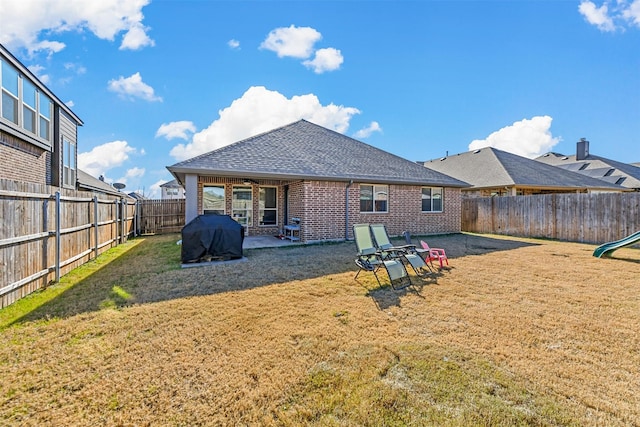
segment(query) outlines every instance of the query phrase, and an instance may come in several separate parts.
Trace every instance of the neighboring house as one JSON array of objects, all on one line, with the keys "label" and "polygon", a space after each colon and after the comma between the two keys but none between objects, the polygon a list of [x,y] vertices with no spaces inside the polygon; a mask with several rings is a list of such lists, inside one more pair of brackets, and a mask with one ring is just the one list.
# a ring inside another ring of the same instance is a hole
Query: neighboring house
[{"label": "neighboring house", "polygon": [[490,147],[476,150],[419,163],[429,168],[470,183],[471,187],[463,188],[463,197],[508,196],[576,192],[599,192],[626,191],[622,187],[593,178],[552,166],[530,159]]},{"label": "neighboring house", "polygon": [[148,200],[150,199],[141,194],[137,192],[131,192],[127,194],[129,195],[128,196],[137,201]]},{"label": "neighboring house", "polygon": [[78,189],[82,191],[86,191],[109,194],[122,197],[126,195],[119,191],[111,185],[103,181],[102,179],[96,178],[83,171],[78,168],[77,173]]},{"label": "neighboring house", "polygon": [[185,190],[175,179],[160,185],[161,191],[161,199],[166,200],[181,199],[185,199]]},{"label": "neighboring house", "polygon": [[589,154],[589,141],[583,138],[576,143],[576,154],[568,156],[553,152],[547,153],[535,159],[540,162],[558,167],[575,172],[610,183],[616,184],[623,187],[640,191],[640,164],[630,164],[624,163],[598,156]]},{"label": "neighboring house", "polygon": [[299,237],[303,242],[349,239],[352,235],[352,225],[358,223],[384,223],[391,235],[398,235],[407,230],[414,234],[461,232],[461,188],[466,187],[465,183],[336,132],[303,120],[293,123],[178,163],[167,168],[186,189],[186,222],[203,213],[228,214],[245,226],[250,235],[275,235],[283,233],[285,225],[293,225],[296,231],[299,218]]},{"label": "neighboring house", "polygon": [[0,44],[0,79],[1,85],[0,108],[0,178],[76,189],[77,160],[77,128],[83,125],[82,121],[33,74],[4,47]]}]

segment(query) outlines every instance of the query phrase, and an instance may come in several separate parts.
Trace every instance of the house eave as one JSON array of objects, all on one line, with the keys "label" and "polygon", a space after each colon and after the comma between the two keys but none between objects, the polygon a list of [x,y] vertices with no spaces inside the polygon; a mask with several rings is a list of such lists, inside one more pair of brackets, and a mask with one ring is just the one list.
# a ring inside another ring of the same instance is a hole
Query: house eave
[{"label": "house eave", "polygon": [[178,181],[184,186],[184,175],[191,174],[206,176],[230,178],[241,178],[258,180],[262,179],[287,181],[306,180],[342,182],[374,183],[379,184],[435,186],[454,188],[464,188],[469,185],[465,183],[460,184],[429,180],[426,179],[422,180],[416,179],[410,180],[399,178],[391,178],[379,176],[364,176],[360,175],[348,176],[340,176],[297,174],[279,173],[269,173],[243,170],[209,170],[175,167],[166,167]]}]

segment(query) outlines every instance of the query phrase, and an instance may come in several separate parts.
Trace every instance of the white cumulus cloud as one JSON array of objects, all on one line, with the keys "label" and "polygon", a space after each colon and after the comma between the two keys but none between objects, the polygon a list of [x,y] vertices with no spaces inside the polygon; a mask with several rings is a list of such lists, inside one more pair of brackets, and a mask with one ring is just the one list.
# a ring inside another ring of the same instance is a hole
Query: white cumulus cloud
[{"label": "white cumulus cloud", "polygon": [[307,60],[302,63],[308,68],[312,68],[315,73],[320,74],[327,71],[331,71],[339,69],[344,60],[340,50],[333,48],[325,48],[316,50],[313,60]]},{"label": "white cumulus cloud", "polygon": [[352,116],[361,112],[357,109],[352,107],[339,106],[334,104],[322,105],[317,97],[312,94],[301,95],[288,98],[276,91],[272,91],[260,86],[251,87],[239,98],[233,101],[229,107],[219,111],[219,118],[215,120],[206,128],[194,135],[191,143],[175,145],[169,154],[177,160],[182,160],[223,147],[229,144],[298,120],[303,119],[342,133],[347,130]]},{"label": "white cumulus cloud", "polygon": [[174,121],[176,122],[163,123],[157,131],[155,137],[164,137],[169,140],[177,138],[188,140],[191,134],[193,134],[196,130],[195,124],[190,121]]},{"label": "white cumulus cloud", "polygon": [[474,150],[486,147],[492,147],[528,158],[534,158],[552,150],[550,149],[560,142],[561,138],[553,136],[550,130],[552,119],[550,116],[536,116],[530,119],[523,119],[492,133],[486,138],[482,140],[474,140],[469,145],[469,150]]},{"label": "white cumulus cloud", "polygon": [[322,38],[321,33],[310,27],[296,27],[292,25],[289,27],[283,27],[272,30],[260,46],[260,48],[274,51],[280,57],[308,58],[312,55],[314,44]]},{"label": "white cumulus cloud", "polygon": [[154,43],[146,34],[147,28],[142,25],[143,18],[142,10],[151,0],[103,0],[97,1],[75,0],[54,1],[32,0],[4,1],[0,2],[0,43],[10,48],[26,48],[29,52],[44,51],[55,53],[65,48],[64,43],[55,40],[55,35],[64,32],[82,32],[89,31],[99,38],[112,41],[119,33],[124,33],[120,49],[137,49]]},{"label": "white cumulus cloud", "polygon": [[112,168],[121,166],[125,161],[129,159],[129,154],[135,153],[136,149],[130,146],[127,141],[117,140],[94,147],[91,151],[78,154],[78,168],[95,177],[102,175],[106,175],[106,172]]},{"label": "white cumulus cloud", "polygon": [[152,199],[160,199],[161,197],[161,185],[166,183],[168,181],[164,180],[159,180],[152,184],[150,187],[148,194],[144,194],[148,197]]},{"label": "white cumulus cloud", "polygon": [[364,128],[359,130],[354,134],[354,138],[366,138],[370,136],[373,132],[382,132],[382,129],[377,121],[372,121],[368,126]]},{"label": "white cumulus cloud", "polygon": [[630,2],[623,0],[619,0],[614,3],[606,1],[599,6],[594,2],[590,0],[582,0],[578,9],[588,23],[594,25],[600,30],[604,32],[610,32],[618,30],[624,30],[628,25],[640,27],[640,0],[634,0]]},{"label": "white cumulus cloud", "polygon": [[238,40],[232,39],[228,41],[227,44],[231,49],[240,49],[240,43]]},{"label": "white cumulus cloud", "polygon": [[161,102],[162,98],[155,95],[153,88],[142,81],[142,78],[139,72],[138,72],[126,78],[121,76],[117,79],[110,80],[108,83],[108,89],[113,92],[117,93],[120,97],[131,99],[137,98],[152,102],[157,101]]}]

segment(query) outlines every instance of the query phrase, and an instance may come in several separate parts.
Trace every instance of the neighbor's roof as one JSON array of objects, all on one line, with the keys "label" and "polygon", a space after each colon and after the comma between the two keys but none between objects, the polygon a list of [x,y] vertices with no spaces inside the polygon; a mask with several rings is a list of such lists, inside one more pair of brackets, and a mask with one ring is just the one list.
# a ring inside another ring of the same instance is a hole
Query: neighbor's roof
[{"label": "neighbor's roof", "polygon": [[619,186],[549,165],[491,147],[480,149],[424,162],[425,166],[470,183],[474,189],[510,186],[517,186],[521,188],[570,189],[625,190]]},{"label": "neighbor's roof", "polygon": [[160,185],[161,188],[182,188],[182,187],[175,178],[174,180],[172,180]]},{"label": "neighbor's roof", "polygon": [[115,188],[111,185],[101,180],[96,178],[85,172],[77,168],[77,175],[78,187],[85,190],[108,194],[115,195],[122,197],[129,197],[127,194],[120,192]]},{"label": "neighbor's roof", "polygon": [[549,152],[535,159],[540,162],[558,167],[622,186],[626,188],[631,188],[636,189],[640,188],[640,169],[639,164],[629,164],[594,155],[588,155],[582,160],[576,160],[576,155],[567,156],[559,153]]},{"label": "neighbor's roof", "polygon": [[350,181],[390,184],[433,185],[465,188],[468,184],[436,171],[425,168],[418,164],[305,120],[301,120],[252,137],[167,167],[171,173],[184,183],[184,174],[195,174],[247,178],[276,179],[309,179],[339,181]]}]

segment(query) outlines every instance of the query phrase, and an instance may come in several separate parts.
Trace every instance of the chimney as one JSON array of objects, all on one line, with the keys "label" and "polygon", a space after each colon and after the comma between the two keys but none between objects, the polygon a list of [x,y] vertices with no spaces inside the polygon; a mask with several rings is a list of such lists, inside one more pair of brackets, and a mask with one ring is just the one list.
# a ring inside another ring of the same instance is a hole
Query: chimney
[{"label": "chimney", "polygon": [[577,143],[576,160],[585,160],[589,155],[589,141],[584,138],[581,138]]}]

